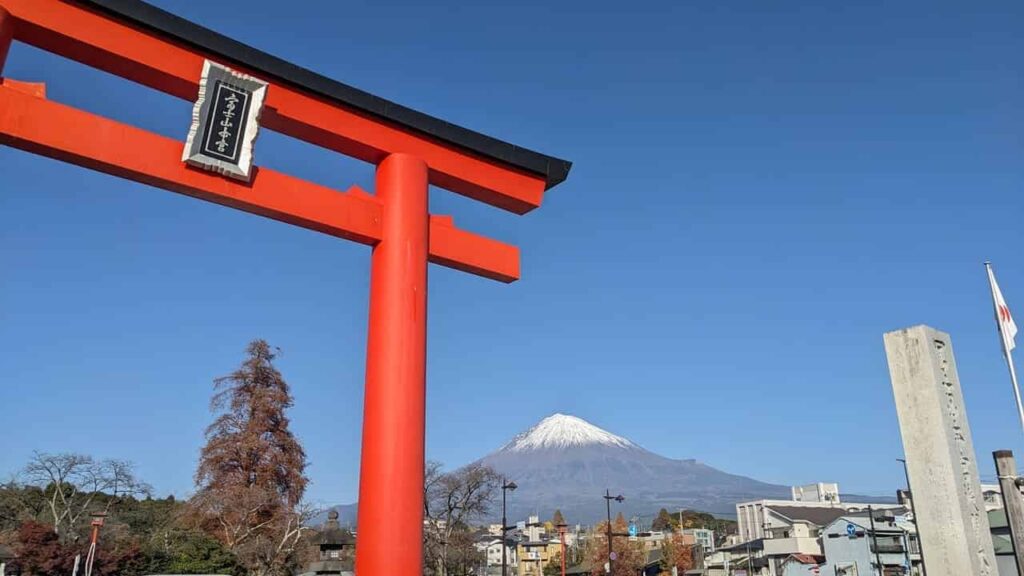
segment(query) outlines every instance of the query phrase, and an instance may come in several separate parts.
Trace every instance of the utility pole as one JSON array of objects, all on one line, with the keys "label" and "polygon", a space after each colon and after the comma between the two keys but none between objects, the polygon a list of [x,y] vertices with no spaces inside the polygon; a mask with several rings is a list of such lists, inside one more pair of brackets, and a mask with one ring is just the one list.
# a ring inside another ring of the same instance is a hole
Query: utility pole
[{"label": "utility pole", "polygon": [[746,543],[746,572],[747,576],[753,576],[753,571],[752,564],[750,540],[748,539]]},{"label": "utility pole", "polygon": [[878,568],[878,572],[879,576],[884,576],[884,568],[881,562],[877,541],[877,536],[874,519],[873,508],[869,504],[868,509],[872,543],[872,548],[874,549],[875,561]]},{"label": "utility pole", "polygon": [[502,557],[502,576],[506,576],[507,556],[507,532],[509,528],[507,524],[506,511],[506,492],[510,490],[514,491],[518,486],[513,482],[508,482],[503,480],[502,487],[502,522],[501,533],[502,539],[501,543]]},{"label": "utility pole", "polygon": [[913,565],[912,560],[910,556],[910,549],[909,534],[905,530],[901,530],[903,539],[904,553],[907,571],[907,576],[912,576],[912,569]]},{"label": "utility pole", "polygon": [[994,460],[1001,491],[1017,568],[1018,574],[1024,574],[1024,530],[1024,505],[1020,488],[1023,480],[1017,476],[1016,466],[1012,451],[1008,450],[998,450],[993,453]]},{"label": "utility pole", "polygon": [[[607,527],[608,571],[611,575],[613,566],[613,558],[612,537],[613,539],[612,525],[610,513],[610,502],[614,500],[620,503],[625,499],[621,494],[616,496],[611,496],[610,492],[607,488],[604,497],[606,501],[607,523]],[[614,534],[618,536],[622,534]]]},{"label": "utility pole", "polygon": [[[919,518],[916,513],[914,493],[911,487],[906,459],[897,459],[903,466],[908,494],[910,498],[910,506],[911,512],[914,518],[915,534],[918,544],[921,566],[921,576],[927,576],[927,572],[920,529]],[[909,536],[908,543],[909,545]]]}]

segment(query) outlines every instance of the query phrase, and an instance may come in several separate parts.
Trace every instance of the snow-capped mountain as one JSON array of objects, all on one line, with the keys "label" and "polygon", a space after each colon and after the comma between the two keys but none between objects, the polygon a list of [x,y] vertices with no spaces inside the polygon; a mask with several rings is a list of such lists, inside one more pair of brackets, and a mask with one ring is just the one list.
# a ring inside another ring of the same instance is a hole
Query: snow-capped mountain
[{"label": "snow-capped mountain", "polygon": [[734,513],[736,502],[761,498],[784,498],[789,496],[789,488],[724,472],[694,460],[670,459],[648,451],[631,441],[574,416],[555,413],[514,438],[498,450],[479,460],[518,484],[518,488],[509,498],[510,518],[520,518],[533,513],[547,518],[559,507],[570,522],[592,522],[605,515],[604,490],[609,489],[614,494],[624,494],[626,501],[615,507],[626,514],[652,514],[662,507],[672,510],[686,508],[728,515]]},{"label": "snow-capped mountain", "polygon": [[501,451],[524,451],[553,448],[565,448],[595,444],[625,448],[638,448],[635,444],[624,438],[606,431],[578,417],[557,413],[544,419],[539,423],[525,432],[518,435],[501,449]]},{"label": "snow-capped mountain", "polygon": [[[734,517],[736,502],[760,499],[789,499],[791,495],[789,487],[767,483],[722,471],[692,459],[680,460],[667,458],[651,452],[631,441],[574,416],[555,413],[514,438],[496,451],[477,461],[493,468],[519,486],[508,498],[508,518],[510,522],[525,519],[534,513],[547,520],[559,508],[569,523],[590,524],[605,517],[605,489],[625,496],[625,502],[613,504],[613,514],[620,512],[627,516],[644,515],[647,522],[661,507],[673,512],[683,508],[714,513],[726,518]],[[333,508],[339,511],[343,525],[355,525],[357,503]],[[844,499],[861,502],[893,502],[893,498],[844,495]],[[492,520],[500,519],[499,508],[492,510]],[[326,519],[326,512],[317,522]]]}]

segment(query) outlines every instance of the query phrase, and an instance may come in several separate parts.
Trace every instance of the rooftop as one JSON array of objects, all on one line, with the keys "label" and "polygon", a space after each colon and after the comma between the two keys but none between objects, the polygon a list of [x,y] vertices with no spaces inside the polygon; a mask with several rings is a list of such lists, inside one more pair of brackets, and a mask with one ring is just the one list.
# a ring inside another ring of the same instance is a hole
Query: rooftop
[{"label": "rooftop", "polygon": [[822,564],[825,560],[825,556],[806,554],[792,554],[786,561],[794,561],[801,564],[812,565],[817,565]]},{"label": "rooftop", "polygon": [[805,521],[820,526],[824,526],[845,515],[850,514],[846,508],[838,506],[781,506],[773,505],[766,507],[774,512],[794,521]]}]

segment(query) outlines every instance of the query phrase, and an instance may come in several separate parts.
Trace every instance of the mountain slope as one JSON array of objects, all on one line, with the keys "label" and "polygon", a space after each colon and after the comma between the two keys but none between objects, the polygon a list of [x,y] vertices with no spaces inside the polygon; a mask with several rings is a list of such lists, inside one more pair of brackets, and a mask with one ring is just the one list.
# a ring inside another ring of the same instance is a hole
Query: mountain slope
[{"label": "mountain slope", "polygon": [[592,522],[605,516],[604,490],[609,489],[614,494],[623,493],[626,502],[614,505],[613,514],[620,510],[627,515],[648,514],[662,507],[672,510],[690,508],[728,516],[733,515],[735,502],[760,498],[789,498],[788,487],[761,482],[742,476],[727,473],[693,460],[675,460],[652,453],[630,441],[573,416],[556,413],[519,435],[497,451],[477,461],[490,466],[520,486],[509,498],[510,518],[520,518],[535,513],[546,519],[559,507],[570,522]]}]

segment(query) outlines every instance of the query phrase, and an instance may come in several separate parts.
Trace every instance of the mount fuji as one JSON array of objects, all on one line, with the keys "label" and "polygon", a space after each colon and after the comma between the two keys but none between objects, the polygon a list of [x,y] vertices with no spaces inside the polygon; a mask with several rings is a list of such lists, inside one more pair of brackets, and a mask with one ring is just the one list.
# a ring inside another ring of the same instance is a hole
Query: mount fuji
[{"label": "mount fuji", "polygon": [[691,459],[677,460],[655,454],[627,439],[602,429],[578,417],[554,413],[495,451],[476,462],[489,466],[519,486],[508,498],[509,518],[521,519],[532,513],[547,519],[557,507],[571,523],[597,521],[605,516],[604,489],[626,496],[625,502],[612,506],[627,515],[653,513],[663,507],[671,511],[686,508],[730,516],[734,515],[736,502],[765,498],[789,498],[789,487],[761,482],[747,477],[731,474]]},{"label": "mount fuji", "polygon": [[[578,417],[555,413],[514,438],[496,451],[474,462],[489,466],[517,485],[517,489],[508,495],[508,518],[510,522],[535,514],[544,519],[550,518],[555,509],[560,509],[568,522],[589,524],[604,518],[606,512],[603,496],[606,489],[625,496],[625,502],[613,504],[613,515],[621,511],[626,516],[654,514],[662,507],[672,512],[683,508],[707,512],[729,518],[734,517],[736,502],[760,499],[788,499],[791,495],[789,487],[761,482],[747,477],[727,473],[692,459],[682,460],[670,459],[649,451],[629,440],[600,428]],[[355,525],[357,504],[332,507],[339,513],[342,525]],[[500,503],[492,512],[493,520],[500,519]]]}]

